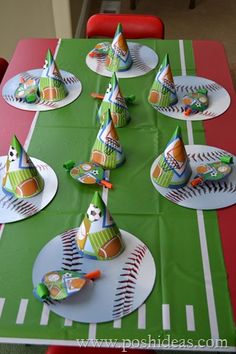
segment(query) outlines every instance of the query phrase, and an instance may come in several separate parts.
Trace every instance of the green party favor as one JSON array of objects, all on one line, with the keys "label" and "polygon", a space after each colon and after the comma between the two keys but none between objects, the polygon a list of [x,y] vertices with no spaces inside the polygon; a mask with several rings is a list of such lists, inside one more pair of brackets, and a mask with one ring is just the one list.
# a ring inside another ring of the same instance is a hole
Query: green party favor
[{"label": "green party favor", "polygon": [[107,70],[115,72],[116,71],[124,71],[128,70],[131,66],[133,62],[131,56],[126,40],[123,33],[122,25],[119,23],[116,30],[113,40],[107,54],[106,59],[105,65]]},{"label": "green party favor", "polygon": [[5,167],[6,168],[2,183],[2,188],[5,193],[15,196],[17,198],[27,198],[35,196],[43,190],[44,184],[43,178],[41,176],[28,155],[18,140],[16,136],[14,136],[11,143],[9,150]]},{"label": "green party favor", "polygon": [[58,101],[64,99],[68,94],[65,84],[63,80],[60,72],[58,69],[55,61],[49,48],[45,59],[45,63],[39,82],[39,90],[41,99],[47,101]]},{"label": "green party favor", "polygon": [[91,152],[91,161],[100,165],[105,169],[113,169],[119,167],[125,160],[125,158],[122,147],[121,147],[118,136],[111,117],[110,109],[107,110],[105,119],[101,125]]},{"label": "green party favor", "polygon": [[166,54],[158,71],[150,91],[149,93],[148,100],[151,105],[155,107],[166,107],[177,103],[178,100],[176,92],[172,73],[169,61],[169,57],[168,54]]},{"label": "green party favor", "polygon": [[119,87],[119,84],[115,73],[113,73],[111,80],[107,89],[103,100],[100,106],[98,113],[98,118],[101,124],[103,122],[106,116],[106,112],[110,109],[112,119],[115,127],[124,127],[129,122],[130,118],[127,105]]},{"label": "green party favor", "polygon": [[86,214],[80,226],[76,236],[76,243],[80,253],[85,257],[98,260],[109,260],[114,258],[118,256],[124,249],[124,245],[122,239],[121,234],[110,213],[100,195],[98,192],[95,192],[94,196],[89,206]]}]

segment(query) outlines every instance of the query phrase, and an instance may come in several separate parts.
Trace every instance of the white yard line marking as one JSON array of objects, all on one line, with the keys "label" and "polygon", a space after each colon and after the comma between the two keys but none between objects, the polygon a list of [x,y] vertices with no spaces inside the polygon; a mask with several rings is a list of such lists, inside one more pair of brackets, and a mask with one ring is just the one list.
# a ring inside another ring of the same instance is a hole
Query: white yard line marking
[{"label": "white yard line marking", "polygon": [[28,304],[28,299],[21,299],[19,308],[16,320],[16,324],[23,324],[25,319],[26,312]]},{"label": "white yard line marking", "polygon": [[170,311],[169,304],[163,304],[162,307],[162,324],[163,330],[170,330]]},{"label": "white yard line marking", "polygon": [[[205,226],[203,214],[203,210],[197,210],[197,217],[199,232],[200,246],[202,258],[203,269],[205,285],[206,290],[206,294],[208,309],[208,313],[210,325],[211,335],[212,339],[219,339],[219,332],[217,319],[215,302],[213,288],[211,273],[210,266],[208,248],[207,243]],[[186,66],[183,40],[180,40],[179,42],[180,56],[182,76],[187,74]],[[194,144],[193,132],[192,125],[192,121],[187,121],[187,128],[189,144]]]},{"label": "white yard line marking", "polygon": [[0,227],[0,240],[2,236],[4,230],[5,224],[1,224]]},{"label": "white yard line marking", "polygon": [[66,319],[65,318],[64,325],[65,326],[69,327],[72,326],[73,322],[72,320]]},{"label": "white yard line marking", "polygon": [[186,305],[186,313],[187,329],[189,331],[195,331],[195,322],[194,313],[194,309],[192,305]]},{"label": "white yard line marking", "polygon": [[179,45],[180,55],[181,71],[181,75],[185,76],[186,75],[187,75],[186,65],[185,58],[184,46],[184,42],[183,40],[179,40]]},{"label": "white yard line marking", "polygon": [[[184,44],[183,40],[179,40],[180,59],[181,67],[181,75],[187,75],[186,65],[185,58],[184,48]],[[190,144],[194,144],[193,134],[192,121],[188,120],[186,120],[187,129],[188,139],[188,143]]]},{"label": "white yard line marking", "polygon": [[89,325],[89,329],[88,338],[89,340],[93,340],[96,339],[96,331],[97,327],[96,323],[90,323]]},{"label": "white yard line marking", "polygon": [[[0,343],[5,343],[26,344],[49,345],[72,346],[78,346],[78,340],[67,340],[45,339],[23,338],[4,337],[0,337]],[[227,352],[231,353],[236,351],[235,347],[231,346],[226,346],[228,347],[222,346],[224,347],[217,347],[217,352],[227,353]],[[161,348],[165,353],[167,349],[166,343],[163,343],[163,346],[159,345],[160,344],[154,345],[150,345],[149,349],[155,349],[159,352]],[[125,347],[130,348],[130,344],[129,343],[124,347],[124,342],[120,341],[115,342],[117,348],[125,348]],[[204,352],[208,351],[210,353],[216,353],[212,352],[212,348],[198,347],[199,352],[205,351]],[[196,353],[196,347],[189,346],[185,348],[186,352],[192,352]],[[104,342],[98,347],[105,348],[111,348],[110,342]],[[87,347],[91,347],[91,341],[83,341],[84,347],[87,343]],[[172,349],[174,349],[172,353],[180,351],[176,349],[176,345],[174,341]],[[142,345],[142,342],[140,345],[140,349],[147,349],[147,344]]]},{"label": "white yard line marking", "polygon": [[209,258],[205,226],[203,212],[202,210],[197,210],[197,217],[199,230],[201,250],[202,257],[203,263],[203,270],[205,282],[206,293],[207,301],[209,316],[210,326],[212,339],[217,339],[219,338],[219,334],[215,303],[213,287],[211,274]]},{"label": "white yard line marking", "polygon": [[191,146],[192,145],[194,144],[193,131],[192,125],[192,121],[188,120],[186,122],[187,128],[188,142]]},{"label": "white yard line marking", "polygon": [[45,304],[43,304],[43,307],[40,321],[40,325],[46,325],[48,324],[50,311],[48,306]]},{"label": "white yard line marking", "polygon": [[140,306],[138,310],[138,328],[141,329],[146,329],[146,304],[144,304]]},{"label": "white yard line marking", "polygon": [[25,139],[24,149],[27,151],[32,137],[34,129],[35,129],[35,126],[38,119],[39,111],[35,113],[34,117],[29,130],[26,140]]},{"label": "white yard line marking", "polygon": [[121,319],[116,319],[118,320],[114,320],[113,324],[113,328],[120,329],[121,327],[121,322],[122,324]]},{"label": "white yard line marking", "polygon": [[[105,204],[107,205],[108,199],[108,195],[109,189],[104,186],[102,190],[102,198]],[[105,178],[109,180],[110,174],[110,170],[105,170],[104,178],[105,180]]]},{"label": "white yard line marking", "polygon": [[5,298],[0,298],[0,319],[3,311],[3,309],[5,302]]}]

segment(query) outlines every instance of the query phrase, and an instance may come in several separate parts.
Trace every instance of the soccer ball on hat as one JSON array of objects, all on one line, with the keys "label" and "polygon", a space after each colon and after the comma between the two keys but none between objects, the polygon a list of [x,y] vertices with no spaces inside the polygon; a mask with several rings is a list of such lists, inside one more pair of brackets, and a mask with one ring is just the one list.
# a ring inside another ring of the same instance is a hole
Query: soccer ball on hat
[{"label": "soccer ball on hat", "polygon": [[10,146],[9,152],[8,154],[8,158],[10,162],[12,162],[16,160],[18,156],[17,150],[12,146]]},{"label": "soccer ball on hat", "polygon": [[87,214],[88,219],[92,222],[97,221],[101,218],[102,214],[101,210],[97,207],[95,205],[91,204],[88,209]]}]

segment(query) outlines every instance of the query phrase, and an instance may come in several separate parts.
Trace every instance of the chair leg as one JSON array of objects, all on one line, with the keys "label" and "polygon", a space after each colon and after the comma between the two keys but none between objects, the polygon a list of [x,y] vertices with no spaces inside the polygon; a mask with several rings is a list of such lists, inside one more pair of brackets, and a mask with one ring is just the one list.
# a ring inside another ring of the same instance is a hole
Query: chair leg
[{"label": "chair leg", "polygon": [[135,10],[136,8],[136,0],[130,0],[130,9]]},{"label": "chair leg", "polygon": [[189,3],[189,9],[194,9],[195,7],[195,0],[190,0]]}]

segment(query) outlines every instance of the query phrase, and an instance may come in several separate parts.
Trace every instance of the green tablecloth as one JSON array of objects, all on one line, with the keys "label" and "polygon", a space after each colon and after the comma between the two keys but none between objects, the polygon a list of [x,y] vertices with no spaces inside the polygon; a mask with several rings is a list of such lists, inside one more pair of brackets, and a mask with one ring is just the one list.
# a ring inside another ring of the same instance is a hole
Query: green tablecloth
[{"label": "green tablecloth", "polygon": [[[186,122],[169,118],[155,111],[147,102],[147,96],[155,75],[155,70],[143,76],[129,79],[120,79],[120,85],[124,95],[134,94],[136,98],[135,104],[128,106],[132,119],[127,127],[119,129],[118,132],[127,160],[123,166],[111,172],[110,178],[114,186],[108,196],[108,206],[119,227],[137,236],[149,247],[155,260],[157,273],[155,287],[146,302],[146,328],[138,328],[138,310],[121,319],[121,328],[114,328],[113,322],[98,324],[96,328],[96,338],[116,341],[143,339],[147,344],[151,337],[157,341],[168,340],[192,340],[195,345],[199,339],[208,340],[214,331],[209,323],[209,312],[212,305],[207,302],[197,216],[197,212],[176,205],[165,199],[154,189],[149,177],[151,164],[160,153],[177,125],[181,125],[184,141],[188,144]],[[83,161],[87,161],[99,127],[96,117],[98,102],[89,96],[91,92],[105,92],[109,79],[96,74],[86,66],[85,59],[88,52],[98,40],[62,40],[57,55],[57,63],[60,68],[76,75],[82,81],[82,94],[75,102],[61,109],[40,113],[34,131],[29,148],[30,155],[45,161],[54,168],[59,180],[59,187],[57,195],[50,205],[38,214],[28,219],[6,226],[2,236],[0,251],[1,283],[0,297],[6,299],[0,323],[0,332],[2,337],[75,340],[89,338],[90,324],[74,323],[66,327],[62,318],[51,312],[47,325],[39,325],[43,306],[32,295],[32,268],[36,257],[44,245],[55,236],[71,228],[79,226],[81,221],[95,190],[102,190],[97,186],[88,186],[77,184],[62,168],[63,163],[69,159]],[[235,334],[216,214],[214,211],[203,212],[204,218],[218,328],[219,338],[227,340],[228,346],[234,346]],[[181,75],[179,41],[163,41],[147,40],[141,42],[155,49],[161,61],[167,51],[169,53],[173,74]],[[187,74],[195,75],[195,66],[191,41],[184,41],[184,45]],[[204,129],[201,122],[193,122],[194,143],[205,144]],[[20,325],[15,323],[21,298],[29,300],[24,322]],[[193,305],[195,320],[195,330],[188,331],[186,321],[186,305]],[[168,304],[170,311],[170,330],[163,330],[162,321],[162,304]]]}]

